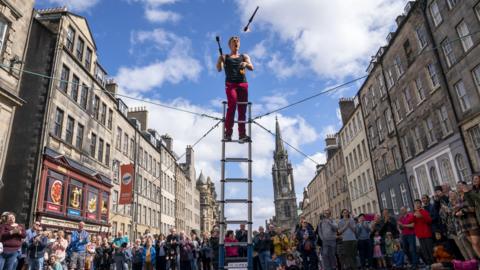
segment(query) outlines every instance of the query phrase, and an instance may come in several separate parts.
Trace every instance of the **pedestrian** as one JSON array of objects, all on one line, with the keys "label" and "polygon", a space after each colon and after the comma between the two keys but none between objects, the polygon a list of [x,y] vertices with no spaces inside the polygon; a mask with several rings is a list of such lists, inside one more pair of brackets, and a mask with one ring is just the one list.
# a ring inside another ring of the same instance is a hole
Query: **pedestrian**
[{"label": "pedestrian", "polygon": [[357,244],[360,262],[360,267],[362,268],[373,267],[372,258],[372,247],[370,238],[370,234],[371,230],[370,225],[365,219],[365,216],[362,212],[358,217],[358,222],[355,228],[355,233],[358,239]]},{"label": "pedestrian", "polygon": [[167,257],[167,269],[179,269],[178,252],[178,246],[180,242],[180,240],[179,236],[176,231],[176,228],[172,227],[170,230],[170,234],[168,235],[166,239]]},{"label": "pedestrian", "polygon": [[[96,247],[96,241],[97,239],[95,235],[91,235],[90,242],[86,245],[86,249],[85,268],[87,270],[94,269],[93,259],[94,259]],[[122,269],[117,269],[120,270]]]},{"label": "pedestrian", "polygon": [[146,237],[146,243],[143,249],[142,256],[142,258],[143,270],[151,270],[155,269],[155,257],[156,259],[155,249],[152,242],[152,238],[148,237]]},{"label": "pedestrian", "polygon": [[200,240],[195,230],[191,230],[190,235],[190,240],[192,244],[192,255],[191,266],[192,270],[197,270],[199,266],[199,262],[198,264],[199,259],[200,241]]},{"label": "pedestrian", "polygon": [[[94,259],[93,261],[95,270],[110,270],[110,266],[112,261],[113,261],[112,256],[113,251],[109,243],[107,238],[103,238],[101,244],[96,246]],[[138,269],[136,270],[140,270],[142,269]],[[97,240],[98,242],[98,237]]]},{"label": "pedestrian", "polygon": [[324,211],[324,217],[320,221],[317,228],[318,234],[322,241],[322,258],[325,270],[332,270],[337,268],[336,263],[336,239],[338,226],[332,218],[331,215],[331,211],[328,209]]},{"label": "pedestrian", "polygon": [[[396,270],[400,270],[404,269],[405,265],[405,254],[401,248],[401,247],[400,243],[396,242],[395,244],[394,242],[394,251],[392,257],[392,268]],[[410,269],[416,269],[416,267],[414,267]]]},{"label": "pedestrian", "polygon": [[[248,55],[239,53],[240,45],[240,37],[234,36],[229,39],[228,43],[231,53],[226,55],[221,55],[218,59],[216,67],[219,72],[223,69],[225,70],[226,78],[225,86],[228,103],[225,125],[225,140],[231,140],[233,129],[235,112],[238,106],[238,122],[239,140],[244,143],[251,140],[246,134],[245,124],[246,110],[248,99],[248,85],[245,74],[245,69],[252,71],[254,68]],[[237,102],[242,103],[237,106]]]},{"label": "pedestrian", "polygon": [[28,270],[43,270],[44,266],[45,254],[48,243],[48,232],[44,231],[36,234],[30,241],[27,252],[28,256]]},{"label": "pedestrian", "polygon": [[288,252],[289,248],[289,240],[287,236],[283,233],[281,227],[277,227],[276,230],[276,234],[270,239],[272,240],[273,252],[280,261],[284,264],[286,261],[286,253]]},{"label": "pedestrian", "polygon": [[356,269],[357,245],[357,238],[355,232],[355,223],[354,219],[350,215],[349,210],[343,208],[342,212],[342,217],[338,224],[338,232],[341,236],[342,241],[343,253],[341,254],[342,262],[343,262],[342,269],[349,270]]},{"label": "pedestrian", "polygon": [[[133,245],[131,253],[132,253],[132,270],[142,270],[143,264],[143,248],[141,245],[141,241],[140,239],[136,239]],[[166,268],[164,268],[160,270],[164,270]]]},{"label": "pedestrian", "polygon": [[434,263],[433,252],[433,241],[432,237],[431,224],[432,220],[428,211],[423,208],[424,205],[421,200],[417,199],[414,202],[415,211],[414,214],[414,226],[415,234],[419,241],[421,250],[422,256],[426,265],[430,265]]},{"label": "pedestrian", "polygon": [[62,270],[64,269],[60,262],[55,254],[51,254],[47,263],[47,270]]},{"label": "pedestrian", "polygon": [[392,234],[391,232],[387,232],[385,238],[385,259],[387,267],[391,267],[392,263],[392,258],[394,251],[394,245],[396,242],[393,238]]},{"label": "pedestrian", "polygon": [[202,270],[211,270],[211,262],[213,255],[213,251],[210,245],[208,232],[204,232],[203,235],[200,247],[200,256],[202,268]]},{"label": "pedestrian", "polygon": [[157,258],[156,259],[156,270],[165,270],[166,268],[166,257],[167,253],[166,246],[166,239],[165,235],[161,233],[157,238],[156,242],[155,243],[155,249]]},{"label": "pedestrian", "polygon": [[86,246],[89,241],[89,234],[84,229],[85,223],[82,221],[78,223],[78,230],[74,230],[71,235],[71,240],[68,248],[67,249],[68,253],[70,253],[70,264],[69,269],[74,270],[74,269],[79,270],[84,270],[85,268]]},{"label": "pedestrian", "polygon": [[302,241],[299,246],[299,251],[300,251],[303,264],[303,269],[306,270],[317,270],[318,268],[318,257],[317,257],[315,241],[310,238],[312,237],[308,234],[310,234],[308,230],[306,230],[303,237]]},{"label": "pedestrian", "polygon": [[373,241],[374,246],[373,251],[373,257],[376,261],[376,267],[382,269],[382,268],[386,268],[386,264],[383,252],[382,251],[382,238],[380,234],[380,231],[376,230],[378,231],[375,231]]},{"label": "pedestrian", "polygon": [[399,221],[398,225],[401,232],[401,240],[402,246],[408,258],[410,264],[412,268],[416,268],[418,263],[417,253],[416,248],[416,239],[414,227],[414,217],[413,213],[409,212],[406,207],[400,207],[400,214]]},{"label": "pedestrian", "polygon": [[[236,232],[235,236],[238,242],[242,242],[246,243],[248,238],[248,232],[245,228],[245,224],[240,224],[240,229],[236,231]],[[239,250],[239,256],[242,257],[247,257],[247,248],[244,246],[240,246],[238,252]]]},{"label": "pedestrian", "polygon": [[3,251],[0,255],[0,269],[7,270],[14,270],[17,263],[17,259],[18,251],[21,247],[23,238],[25,238],[26,234],[25,228],[23,225],[16,223],[16,217],[14,213],[9,212],[6,216],[5,223],[0,225],[0,238],[3,247]]},{"label": "pedestrian", "polygon": [[65,238],[64,235],[64,231],[61,230],[57,232],[57,237],[55,241],[52,246],[52,250],[55,256],[56,256],[56,260],[61,264],[63,269],[67,270],[66,257],[66,250],[68,246],[68,242]]},{"label": "pedestrian", "polygon": [[209,240],[210,246],[213,252],[212,265],[213,269],[219,269],[219,231],[218,227],[214,227],[214,228],[211,233],[211,236]]},{"label": "pedestrian", "polygon": [[238,240],[236,239],[233,231],[229,230],[230,231],[227,231],[225,238],[225,244],[226,256],[229,257],[238,257],[238,246],[230,245],[228,244],[231,243],[238,243]]},{"label": "pedestrian", "polygon": [[262,226],[260,226],[258,230],[259,231],[258,233],[253,240],[254,250],[257,252],[259,257],[260,263],[263,269],[268,269],[268,262],[271,256],[270,254],[271,246],[271,240],[267,234]]},{"label": "pedestrian", "polygon": [[460,181],[457,185],[457,189],[459,193],[459,202],[455,215],[458,219],[461,227],[462,232],[466,235],[478,259],[480,256],[480,229],[479,222],[477,219],[475,209],[475,205],[472,204],[472,200],[468,199],[471,195],[471,191],[466,183],[467,182]]},{"label": "pedestrian", "polygon": [[189,237],[185,235],[184,235],[179,248],[180,248],[180,270],[192,270],[191,265],[191,261],[193,258],[193,245]]}]

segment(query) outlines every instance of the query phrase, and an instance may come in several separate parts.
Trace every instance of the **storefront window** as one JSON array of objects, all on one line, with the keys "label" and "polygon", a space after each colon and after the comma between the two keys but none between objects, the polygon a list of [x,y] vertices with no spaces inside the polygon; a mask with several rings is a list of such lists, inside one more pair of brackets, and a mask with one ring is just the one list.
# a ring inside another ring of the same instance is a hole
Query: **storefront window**
[{"label": "storefront window", "polygon": [[71,179],[70,183],[68,201],[68,209],[67,214],[73,216],[80,216],[82,215],[83,205],[83,184],[77,180],[73,179]]},{"label": "storefront window", "polygon": [[109,197],[107,192],[103,192],[102,194],[101,213],[101,220],[103,221],[107,221],[108,219],[108,203]]},{"label": "storefront window", "polygon": [[57,173],[49,169],[47,180],[47,189],[45,193],[45,197],[44,199],[46,203],[45,207],[47,211],[61,212],[62,210],[65,186],[64,182],[65,176]]},{"label": "storefront window", "polygon": [[87,201],[87,210],[86,217],[90,219],[97,219],[99,202],[98,197],[98,190],[94,188],[90,187],[89,186]]}]

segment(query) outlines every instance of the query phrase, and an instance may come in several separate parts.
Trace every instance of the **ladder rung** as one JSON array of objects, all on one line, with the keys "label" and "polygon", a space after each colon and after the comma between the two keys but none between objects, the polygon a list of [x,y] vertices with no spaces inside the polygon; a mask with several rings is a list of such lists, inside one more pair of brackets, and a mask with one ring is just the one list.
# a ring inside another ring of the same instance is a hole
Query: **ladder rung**
[{"label": "ladder rung", "polygon": [[223,181],[227,183],[247,183],[251,181],[247,178],[225,178]]},{"label": "ladder rung", "polygon": [[229,220],[225,221],[225,224],[248,224],[250,223],[246,220]]},{"label": "ladder rung", "polygon": [[248,102],[237,102],[237,105],[249,105],[252,103]]},{"label": "ladder rung", "polygon": [[235,120],[234,123],[241,123],[244,124],[249,123],[251,122],[247,120],[245,121],[241,121]]},{"label": "ladder rung", "polygon": [[244,141],[236,140],[222,140],[222,142],[229,143],[244,143]]},{"label": "ladder rung", "polygon": [[251,162],[251,160],[247,158],[226,158],[221,161],[228,162]]},{"label": "ladder rung", "polygon": [[[224,243],[225,246],[248,246],[248,242],[227,242],[229,243]],[[236,259],[238,259],[237,256]]]},{"label": "ladder rung", "polygon": [[[248,199],[227,199],[223,202],[228,203],[250,203],[253,202],[248,200]],[[220,200],[219,203],[221,202]]]}]

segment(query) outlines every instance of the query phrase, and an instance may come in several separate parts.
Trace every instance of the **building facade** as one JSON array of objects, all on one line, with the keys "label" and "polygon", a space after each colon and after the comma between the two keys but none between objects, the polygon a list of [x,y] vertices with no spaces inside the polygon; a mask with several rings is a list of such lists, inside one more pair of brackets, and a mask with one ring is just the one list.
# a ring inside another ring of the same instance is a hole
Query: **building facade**
[{"label": "building facade", "polygon": [[273,157],[274,157],[274,163],[272,167],[273,188],[274,194],[275,215],[272,222],[277,226],[280,226],[286,229],[290,229],[296,226],[298,217],[297,214],[297,206],[292,166],[288,159],[288,154],[285,148],[282,140],[280,127],[277,119],[276,122],[276,145]]},{"label": "building facade", "polygon": [[451,173],[456,180],[470,181],[470,168],[469,159],[471,163],[471,167],[475,173],[480,172],[480,48],[480,37],[478,33],[480,29],[480,6],[478,1],[434,1],[430,0],[424,6],[427,23],[430,32],[433,37],[432,43],[438,48],[437,53],[439,55],[438,68],[447,83],[442,89],[450,94],[454,109],[452,116],[452,125],[458,124],[461,134],[456,134],[456,127],[452,127],[457,137],[462,137],[468,152],[468,157],[464,155],[463,151],[450,153],[451,165]]},{"label": "building facade", "polygon": [[19,1],[1,1],[0,4],[0,98],[0,189],[2,188],[3,182],[8,180],[3,178],[3,174],[4,168],[14,116],[16,108],[20,107],[25,101],[20,98],[19,92],[20,82],[23,74],[20,71],[23,67],[26,56],[26,50],[30,28],[31,19],[34,2],[34,0],[21,0]]},{"label": "building facade", "polygon": [[341,148],[342,154],[345,160],[344,166],[347,179],[351,202],[351,211],[356,215],[363,213],[379,213],[378,198],[373,173],[367,138],[363,122],[363,113],[359,104],[357,97],[353,99],[341,99],[339,105],[342,118],[343,126],[339,132],[339,136],[341,143]]},{"label": "building facade", "polygon": [[196,185],[200,195],[200,231],[210,233],[214,227],[218,225],[219,217],[219,207],[217,201],[217,195],[214,184],[209,177],[205,178],[202,172],[201,172],[197,180]]},{"label": "building facade", "polygon": [[325,165],[321,164],[317,166],[316,173],[314,177],[307,186],[304,192],[304,198],[302,204],[302,216],[311,224],[315,227],[319,223],[320,215],[324,213],[324,211],[330,208],[327,192],[326,174]]}]

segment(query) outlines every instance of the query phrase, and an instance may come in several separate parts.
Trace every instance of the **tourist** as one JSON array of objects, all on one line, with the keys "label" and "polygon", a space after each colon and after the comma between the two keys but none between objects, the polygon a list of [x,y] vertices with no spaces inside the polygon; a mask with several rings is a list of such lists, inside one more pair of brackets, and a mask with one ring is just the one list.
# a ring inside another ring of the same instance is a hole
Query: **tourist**
[{"label": "tourist", "polygon": [[334,220],[332,219],[330,210],[325,210],[324,213],[323,219],[320,220],[317,230],[320,237],[322,241],[322,257],[325,270],[331,270],[336,269],[336,243],[337,231],[338,227]]},{"label": "tourist", "polygon": [[341,254],[342,262],[342,269],[349,270],[356,269],[357,244],[357,240],[355,232],[355,223],[354,219],[350,215],[349,210],[343,209],[341,213],[342,217],[338,224],[338,232],[341,236],[342,240],[342,245],[343,253]]},{"label": "tourist", "polygon": [[84,229],[85,222],[81,221],[78,225],[78,230],[74,230],[71,235],[71,241],[67,249],[70,253],[70,264],[69,269],[74,270],[74,269],[79,270],[84,270],[85,268],[86,246],[89,241],[89,234]]},{"label": "tourist", "polygon": [[5,215],[5,223],[0,225],[0,239],[3,247],[3,251],[0,255],[0,269],[7,270],[14,270],[16,266],[17,262],[17,258],[18,252],[22,245],[22,241],[26,234],[25,228],[23,225],[16,223],[16,217],[14,213],[9,213]]}]

